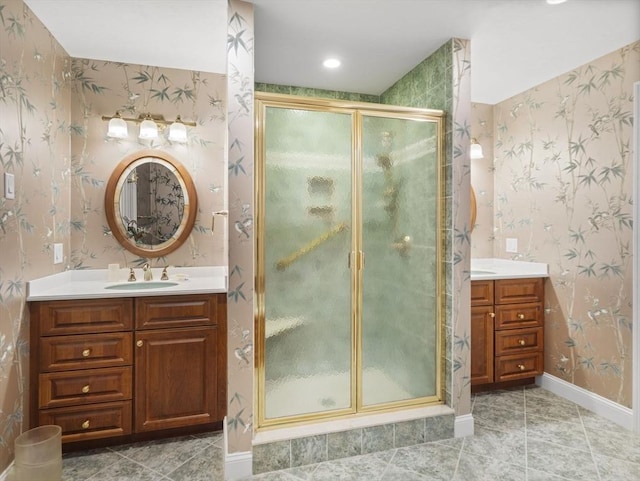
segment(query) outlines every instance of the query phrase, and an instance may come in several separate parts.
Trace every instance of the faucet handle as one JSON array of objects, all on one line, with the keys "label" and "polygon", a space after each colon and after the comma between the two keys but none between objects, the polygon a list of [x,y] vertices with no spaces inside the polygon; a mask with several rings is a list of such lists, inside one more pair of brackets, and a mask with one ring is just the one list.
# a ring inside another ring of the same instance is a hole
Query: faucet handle
[{"label": "faucet handle", "polygon": [[161,278],[161,280],[165,281],[169,279],[167,271],[168,266],[165,266],[162,271]]},{"label": "faucet handle", "polygon": [[133,282],[136,281],[135,273],[133,268],[130,268],[130,271],[128,279],[129,282]]}]

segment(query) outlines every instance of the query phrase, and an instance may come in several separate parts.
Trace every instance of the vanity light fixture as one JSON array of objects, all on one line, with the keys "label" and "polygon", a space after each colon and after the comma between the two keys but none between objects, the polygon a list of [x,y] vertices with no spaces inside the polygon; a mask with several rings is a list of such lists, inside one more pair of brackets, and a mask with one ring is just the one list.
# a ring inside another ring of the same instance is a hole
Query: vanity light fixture
[{"label": "vanity light fixture", "polygon": [[151,119],[150,115],[147,115],[145,119],[141,123],[139,129],[139,138],[145,140],[154,139],[158,137],[158,127],[156,123]]},{"label": "vanity light fixture", "polygon": [[107,136],[115,138],[125,138],[128,136],[128,132],[127,125],[125,121],[121,116],[119,112],[117,111],[114,117],[109,120]]},{"label": "vanity light fixture", "polygon": [[566,0],[546,0],[546,3],[550,5],[557,5],[566,2]]},{"label": "vanity light fixture", "polygon": [[481,146],[475,137],[471,139],[470,150],[470,159],[474,160],[476,159],[480,159],[484,158],[482,148]]},{"label": "vanity light fixture", "polygon": [[169,130],[168,139],[173,142],[183,143],[187,143],[187,130],[185,125],[182,121],[179,114],[175,121],[169,126]]},{"label": "vanity light fixture", "polygon": [[169,125],[168,135],[168,139],[173,142],[178,142],[182,143],[187,142],[187,131],[186,126],[196,127],[197,123],[192,121],[185,121],[178,115],[175,121],[166,121],[162,115],[149,114],[140,114],[137,118],[122,117],[118,110],[114,116],[102,116],[102,121],[109,121],[107,136],[115,138],[126,138],[128,135],[127,122],[134,122],[140,124],[139,133],[139,138],[145,140],[158,138],[159,132]]},{"label": "vanity light fixture", "polygon": [[325,60],[324,59],[323,66],[326,68],[330,69],[334,69],[340,66],[341,64],[340,60],[336,58],[329,58]]}]

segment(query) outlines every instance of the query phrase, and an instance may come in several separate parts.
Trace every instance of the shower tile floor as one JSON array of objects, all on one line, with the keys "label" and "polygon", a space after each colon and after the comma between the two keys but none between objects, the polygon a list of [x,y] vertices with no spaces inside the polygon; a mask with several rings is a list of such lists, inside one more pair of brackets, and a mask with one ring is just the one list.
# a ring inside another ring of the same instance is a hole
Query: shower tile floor
[{"label": "shower tile floor", "polygon": [[[564,480],[613,481],[640,481],[640,437],[592,413],[541,388],[530,387],[476,395],[472,397],[476,436],[435,442],[248,477],[242,481],[299,481],[303,480],[334,481],[339,480],[362,481],[560,481]],[[220,432],[115,447],[85,452],[65,454],[63,461],[63,481],[127,481],[131,480],[188,481],[223,481],[223,442]]]}]

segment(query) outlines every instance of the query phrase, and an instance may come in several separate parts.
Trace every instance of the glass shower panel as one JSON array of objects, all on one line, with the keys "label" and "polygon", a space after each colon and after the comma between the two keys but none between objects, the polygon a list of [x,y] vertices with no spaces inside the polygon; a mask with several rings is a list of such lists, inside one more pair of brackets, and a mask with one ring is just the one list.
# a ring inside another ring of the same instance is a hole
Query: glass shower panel
[{"label": "glass shower panel", "polygon": [[343,113],[270,107],[266,110],[265,133],[265,213],[264,226],[265,340],[265,419],[301,416],[317,413],[352,408],[352,349],[351,280],[347,262],[351,244],[352,216],[351,212],[352,196],[352,115]]},{"label": "glass shower panel", "polygon": [[362,240],[365,261],[363,273],[362,342],[362,406],[368,406],[436,396],[437,316],[437,275],[438,177],[437,126],[434,122],[364,115],[363,119]]}]

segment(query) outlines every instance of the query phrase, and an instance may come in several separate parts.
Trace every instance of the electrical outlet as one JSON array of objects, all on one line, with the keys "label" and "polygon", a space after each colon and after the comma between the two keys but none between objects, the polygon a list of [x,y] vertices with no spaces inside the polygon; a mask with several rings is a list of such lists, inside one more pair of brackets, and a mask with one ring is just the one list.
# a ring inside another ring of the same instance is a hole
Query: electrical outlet
[{"label": "electrical outlet", "polygon": [[54,243],[54,264],[61,264],[63,261],[63,244],[61,243]]},{"label": "electrical outlet", "polygon": [[8,173],[4,173],[4,195],[5,199],[15,199],[15,181],[14,174]]},{"label": "electrical outlet", "polygon": [[506,252],[509,253],[517,253],[518,251],[518,243],[517,238],[506,238]]}]

